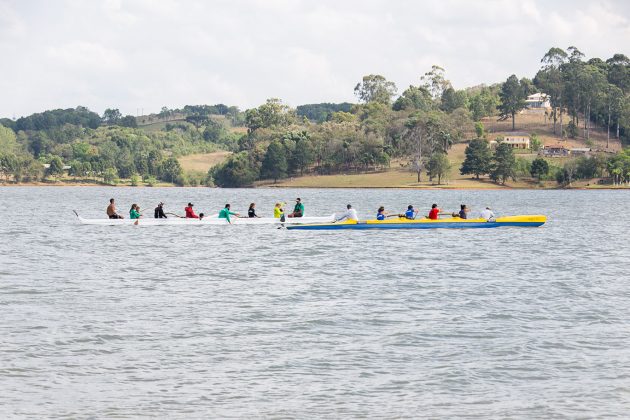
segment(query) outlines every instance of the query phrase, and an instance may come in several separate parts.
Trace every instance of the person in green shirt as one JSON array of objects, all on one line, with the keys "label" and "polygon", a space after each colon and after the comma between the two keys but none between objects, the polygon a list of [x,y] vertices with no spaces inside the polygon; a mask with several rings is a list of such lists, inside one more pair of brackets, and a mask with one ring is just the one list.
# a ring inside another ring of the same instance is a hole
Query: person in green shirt
[{"label": "person in green shirt", "polygon": [[136,204],[132,204],[130,211],[130,219],[139,219],[141,216],[140,211],[140,207]]},{"label": "person in green shirt", "polygon": [[225,219],[231,224],[230,216],[232,215],[238,217],[239,217],[239,213],[231,212],[230,209],[230,204],[226,204],[224,208],[219,212],[219,216],[217,216],[221,219]]},{"label": "person in green shirt", "polygon": [[302,203],[300,198],[296,198],[296,204],[292,213],[287,216],[289,217],[303,217],[304,215],[304,206]]}]

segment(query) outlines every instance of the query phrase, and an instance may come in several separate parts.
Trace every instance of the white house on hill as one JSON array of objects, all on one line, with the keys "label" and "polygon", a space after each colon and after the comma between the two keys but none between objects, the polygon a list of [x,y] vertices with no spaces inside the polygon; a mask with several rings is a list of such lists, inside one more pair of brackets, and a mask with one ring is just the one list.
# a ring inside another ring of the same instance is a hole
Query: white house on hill
[{"label": "white house on hill", "polygon": [[547,95],[543,93],[534,93],[536,94],[529,95],[526,100],[527,108],[530,109],[541,109],[550,108],[551,106]]},{"label": "white house on hill", "polygon": [[[507,144],[514,149],[529,149],[531,145],[530,144],[530,137],[528,133],[518,132],[506,134],[501,142],[503,144]],[[490,147],[494,147],[498,144],[494,140],[490,142]]]}]

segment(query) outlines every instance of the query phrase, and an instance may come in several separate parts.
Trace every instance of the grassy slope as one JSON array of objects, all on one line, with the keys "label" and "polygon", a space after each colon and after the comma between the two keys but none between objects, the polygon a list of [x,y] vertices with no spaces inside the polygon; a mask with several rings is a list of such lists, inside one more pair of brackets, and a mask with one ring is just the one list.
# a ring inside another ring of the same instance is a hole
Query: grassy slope
[{"label": "grassy slope", "polygon": [[[212,167],[223,162],[230,154],[230,152],[222,151],[216,151],[218,152],[193,154],[181,157],[178,159],[185,173],[186,172],[196,172],[205,173]],[[183,119],[164,122],[165,121],[157,121],[140,126],[139,128],[148,132],[152,132],[163,131],[168,123],[175,124],[175,123],[188,125],[192,128],[195,128],[192,124],[185,122]],[[230,127],[229,131],[240,133],[247,129],[243,127]],[[222,121],[226,119],[222,116],[212,116],[212,118],[218,121]]]},{"label": "grassy slope", "polygon": [[195,154],[181,157],[178,159],[184,171],[207,172],[212,167],[224,161],[230,154],[230,152],[222,151],[217,152],[200,154]]}]

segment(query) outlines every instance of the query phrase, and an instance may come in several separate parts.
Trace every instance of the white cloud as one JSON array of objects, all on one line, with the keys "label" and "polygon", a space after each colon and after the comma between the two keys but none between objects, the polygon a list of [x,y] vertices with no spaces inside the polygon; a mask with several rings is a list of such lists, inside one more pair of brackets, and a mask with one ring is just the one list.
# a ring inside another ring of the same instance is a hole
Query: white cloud
[{"label": "white cloud", "polygon": [[51,46],[47,48],[47,55],[55,64],[73,71],[110,71],[108,70],[120,71],[125,69],[125,60],[123,56],[116,51],[99,44],[80,41],[75,41],[61,46]]},{"label": "white cloud", "polygon": [[434,64],[442,65],[456,88],[505,80],[511,74],[533,77],[545,52],[552,46],[577,46],[588,56],[607,58],[618,52],[630,55],[630,6],[621,1],[598,1],[489,0],[483,3],[460,0],[429,1],[339,0],[218,0],[211,2],[200,0],[104,0],[87,2],[78,0],[36,1],[0,0],[0,56],[4,57],[2,65],[0,116],[23,115],[55,107],[85,105],[100,113],[107,107],[119,107],[123,113],[135,113],[137,108],[156,112],[162,105],[179,106],[190,103],[224,103],[245,108],[258,105],[269,97],[279,97],[292,105],[325,101],[354,101],[353,88],[362,75],[379,72],[397,84],[401,93],[409,84],[419,84],[419,77]]}]

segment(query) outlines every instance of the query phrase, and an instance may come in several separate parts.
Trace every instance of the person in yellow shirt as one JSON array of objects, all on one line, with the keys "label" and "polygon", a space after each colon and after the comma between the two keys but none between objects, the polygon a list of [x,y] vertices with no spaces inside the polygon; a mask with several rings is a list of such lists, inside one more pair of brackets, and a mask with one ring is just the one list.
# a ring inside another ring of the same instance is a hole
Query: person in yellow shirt
[{"label": "person in yellow shirt", "polygon": [[282,207],[285,203],[283,203],[277,202],[274,207],[274,214],[273,212],[274,218],[283,219],[284,217],[284,211]]}]

